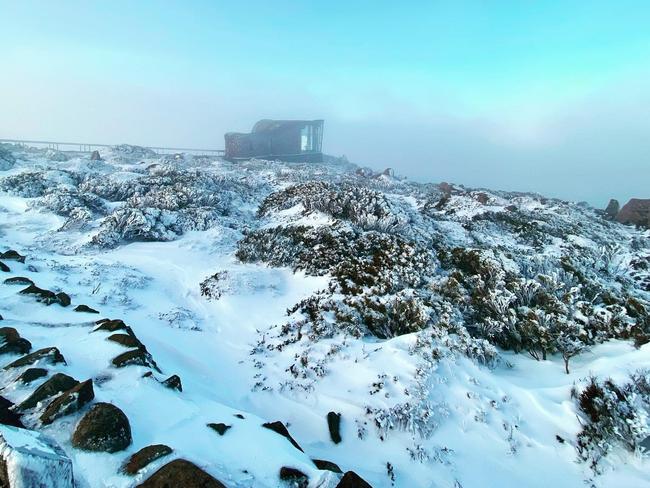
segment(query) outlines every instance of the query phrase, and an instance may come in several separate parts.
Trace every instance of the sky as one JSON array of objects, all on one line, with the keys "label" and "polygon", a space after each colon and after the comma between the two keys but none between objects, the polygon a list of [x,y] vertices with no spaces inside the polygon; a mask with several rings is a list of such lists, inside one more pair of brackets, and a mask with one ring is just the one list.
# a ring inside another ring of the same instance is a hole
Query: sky
[{"label": "sky", "polygon": [[609,198],[650,197],[650,3],[646,0],[466,0],[390,1],[376,0],[126,1],[62,1],[0,0],[0,137],[94,143],[126,143],[156,146],[223,148],[223,133],[249,130],[259,118],[325,119],[324,151],[379,170],[389,167],[413,180],[458,183],[473,187],[527,191],[605,206]]}]

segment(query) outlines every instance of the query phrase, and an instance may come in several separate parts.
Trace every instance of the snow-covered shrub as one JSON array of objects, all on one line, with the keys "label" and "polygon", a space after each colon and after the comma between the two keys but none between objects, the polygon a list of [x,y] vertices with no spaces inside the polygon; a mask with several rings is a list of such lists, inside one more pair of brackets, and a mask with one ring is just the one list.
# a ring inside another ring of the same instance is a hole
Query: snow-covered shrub
[{"label": "snow-covered shrub", "polygon": [[617,384],[610,379],[602,380],[592,377],[581,391],[574,389],[573,394],[577,401],[579,409],[582,415],[583,429],[578,435],[577,446],[579,457],[582,461],[589,462],[594,472],[599,472],[601,468],[600,463],[614,448],[619,446],[632,452],[638,451],[641,442],[650,435],[650,375],[648,371],[641,371],[631,375],[629,382]]},{"label": "snow-covered shrub", "polygon": [[228,271],[220,271],[210,276],[204,280],[200,284],[200,289],[201,295],[209,299],[213,300],[217,300],[222,296],[223,292],[223,283],[228,277]]},{"label": "snow-covered shrub", "polygon": [[258,214],[261,218],[272,213],[292,208],[298,205],[302,205],[304,213],[319,211],[341,220],[349,221],[365,230],[379,230],[385,232],[397,232],[408,223],[408,216],[399,208],[388,200],[387,196],[383,193],[360,186],[345,184],[334,185],[326,182],[316,181],[289,187],[289,188],[271,194],[261,203]]},{"label": "snow-covered shrub", "polygon": [[14,167],[15,163],[15,159],[11,151],[4,147],[0,143],[0,171],[5,171],[10,169]]}]

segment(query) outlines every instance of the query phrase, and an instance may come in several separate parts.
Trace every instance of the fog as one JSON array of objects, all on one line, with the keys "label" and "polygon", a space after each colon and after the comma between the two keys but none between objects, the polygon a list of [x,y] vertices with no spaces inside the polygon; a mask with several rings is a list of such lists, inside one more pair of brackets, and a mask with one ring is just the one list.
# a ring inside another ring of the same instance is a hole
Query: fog
[{"label": "fog", "polygon": [[380,100],[371,110],[360,109],[352,115],[334,104],[299,90],[285,91],[281,85],[224,96],[220,93],[179,91],[173,87],[154,88],[109,82],[88,83],[68,78],[44,82],[38,79],[12,79],[5,77],[0,81],[0,91],[4,94],[0,116],[0,133],[3,137],[96,143],[124,143],[181,147],[223,148],[223,134],[228,131],[248,131],[258,118],[325,118],[324,152],[337,156],[344,155],[353,162],[379,170],[389,167],[411,179],[424,182],[452,182],[474,187],[527,191],[604,206],[610,198],[650,197],[650,90],[634,84],[621,85],[541,115],[463,117],[444,112]]}]

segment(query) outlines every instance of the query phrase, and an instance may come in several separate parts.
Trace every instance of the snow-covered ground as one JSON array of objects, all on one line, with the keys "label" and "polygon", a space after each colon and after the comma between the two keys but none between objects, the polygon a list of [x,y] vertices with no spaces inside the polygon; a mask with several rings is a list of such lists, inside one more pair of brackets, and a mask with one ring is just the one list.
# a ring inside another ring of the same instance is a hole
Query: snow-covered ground
[{"label": "snow-covered ground", "polygon": [[[555,257],[612,244],[597,280],[611,279],[611,289],[647,304],[646,273],[630,265],[650,256],[649,233],[606,222],[591,209],[535,196],[412,184],[388,175],[370,175],[343,161],[308,166],[259,161],[237,164],[205,158],[159,156],[130,147],[117,147],[95,162],[84,154],[61,157],[50,152],[10,147],[16,163],[0,174],[0,252],[13,249],[26,256],[25,262],[3,261],[12,269],[2,277],[25,276],[39,287],[71,295],[72,306],[46,305],[18,292],[24,287],[0,284],[2,327],[13,327],[37,349],[56,345],[68,363],[44,366],[80,380],[93,379],[96,402],[111,402],[123,410],[130,422],[134,441],[127,450],[111,454],[86,452],[73,448],[69,437],[88,407],[42,427],[35,412],[23,416],[23,423],[55,438],[72,460],[79,487],[127,487],[136,485],[174,457],[189,459],[229,487],[282,487],[280,467],[294,467],[309,476],[309,487],[336,487],[337,475],[317,469],[311,459],[325,459],[357,473],[375,487],[503,487],[650,486],[650,460],[639,449],[635,454],[617,446],[602,463],[598,474],[578,458],[575,444],[584,420],[570,391],[592,376],[624,382],[632,372],[650,367],[650,342],[635,349],[633,341],[615,337],[596,340],[570,361],[569,375],[557,350],[538,362],[528,354],[452,332],[432,336],[432,323],[467,320],[462,307],[441,313],[432,297],[451,274],[436,258],[421,254],[438,244],[483,250],[504,270],[519,273],[526,256]],[[407,239],[413,253],[399,240],[400,266],[426,280],[377,295],[377,303],[387,303],[395,296],[423,299],[421,328],[383,335],[370,327],[360,332],[354,318],[345,332],[315,334],[316,321],[305,320],[295,305],[317,295],[325,304],[322,324],[341,324],[342,303],[356,311],[355,299],[377,293],[370,283],[354,294],[331,284],[335,268],[312,262],[312,251],[301,254],[288,244],[285,257],[273,246],[272,257],[257,255],[267,235],[271,247],[279,226],[302,231],[317,255],[323,244],[308,233],[324,229]],[[160,381],[175,373],[182,379],[182,393],[142,375],[151,369],[144,366],[113,367],[110,360],[126,349],[106,339],[111,333],[94,330],[98,318],[123,319],[146,347],[162,371],[153,374]],[[120,467],[129,455],[150,444],[167,444],[174,453],[151,464],[134,477],[121,474]],[[533,225],[531,242],[544,233],[544,243],[525,244],[520,230],[504,233],[484,215],[505,215],[513,205],[527,218],[512,227]],[[342,202],[340,211],[311,199],[350,185],[364,189],[355,195],[363,209],[374,208],[369,216]],[[18,404],[43,380],[24,386],[13,381],[22,369],[1,373],[2,396]],[[341,444],[331,442],[326,417],[330,410],[341,414]],[[261,424],[282,420],[304,452]],[[287,196],[281,192],[316,182],[325,185]],[[222,437],[205,424],[220,422],[232,426]],[[487,360],[459,352],[464,346],[480,348]],[[99,316],[72,311],[80,303],[99,310]],[[205,279],[217,292],[211,298],[200,292]],[[298,321],[306,332],[291,339]],[[1,359],[8,364],[20,355],[5,354]]]}]

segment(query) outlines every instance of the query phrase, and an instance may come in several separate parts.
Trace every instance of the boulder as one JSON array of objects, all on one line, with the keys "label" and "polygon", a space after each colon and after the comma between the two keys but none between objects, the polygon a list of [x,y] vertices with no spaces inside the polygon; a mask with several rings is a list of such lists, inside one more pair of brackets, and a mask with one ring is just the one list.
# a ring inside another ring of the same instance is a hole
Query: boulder
[{"label": "boulder", "polygon": [[56,294],[58,301],[61,306],[66,307],[70,305],[71,303],[71,299],[69,295],[63,292],[60,292]]},{"label": "boulder", "polygon": [[227,425],[223,423],[208,423],[207,426],[215,431],[220,435],[223,436],[226,432],[228,430],[233,427],[231,425]]},{"label": "boulder", "polygon": [[349,471],[344,474],[336,488],[372,488],[372,486],[364,480],[353,471]]},{"label": "boulder", "polygon": [[95,151],[92,151],[90,158],[91,161],[102,161],[102,158],[98,150],[93,150]]},{"label": "boulder", "polygon": [[327,421],[331,440],[336,444],[340,443],[342,440],[340,433],[341,414],[330,411],[327,415]]},{"label": "boulder", "polygon": [[100,331],[115,332],[119,330],[124,330],[128,333],[132,334],[131,328],[125,324],[122,320],[118,319],[113,320],[107,319],[103,319],[96,322],[99,326],[94,329],[94,331]]},{"label": "boulder", "polygon": [[0,259],[7,260],[12,260],[17,261],[23,263],[25,262],[26,257],[19,254],[17,251],[13,250],[8,250],[8,251],[1,253],[0,254]]},{"label": "boulder", "polygon": [[75,312],[90,313],[95,314],[99,314],[100,312],[86,305],[82,304],[79,305],[73,309]]},{"label": "boulder", "polygon": [[275,432],[283,436],[289,440],[293,446],[302,452],[304,452],[300,446],[293,438],[290,434],[286,427],[283,423],[279,421],[274,421],[276,422],[264,423],[262,426]]},{"label": "boulder", "polygon": [[47,348],[40,349],[32,353],[26,355],[12,362],[4,367],[5,370],[24,366],[28,366],[37,363],[43,362],[47,364],[57,364],[59,363],[66,364],[65,358],[56,347],[49,347]]},{"label": "boulder", "polygon": [[0,396],[0,424],[23,428],[24,426],[21,420],[21,415],[12,410],[14,404],[10,401],[4,397]]},{"label": "boulder", "polygon": [[14,354],[19,354],[23,355],[29,353],[32,346],[29,341],[21,337],[15,328],[9,327],[2,327],[0,330],[0,354],[5,354],[9,353]]},{"label": "boulder", "polygon": [[160,372],[160,370],[149,353],[140,349],[135,349],[124,352],[112,359],[112,363],[115,367],[119,368],[131,365],[136,365],[150,367]]},{"label": "boulder", "polygon": [[121,469],[124,474],[130,475],[134,475],[151,463],[159,459],[172,453],[174,451],[169,447],[162,444],[156,444],[154,445],[146,446],[135,453],[125,462]]},{"label": "boulder", "polygon": [[27,384],[32,382],[42,377],[47,376],[48,372],[45,368],[29,368],[19,375],[16,381],[23,384]]},{"label": "boulder", "polygon": [[65,392],[55,399],[49,404],[40,418],[43,425],[48,425],[58,418],[71,414],[79,410],[94,398],[94,392],[92,380],[90,379],[78,384]]},{"label": "boulder", "polygon": [[6,264],[1,261],[0,262],[0,271],[5,272],[10,272],[11,270]]},{"label": "boulder", "polygon": [[144,349],[143,345],[135,336],[130,334],[117,333],[107,337],[107,340],[115,342],[125,347],[130,348]]},{"label": "boulder", "polygon": [[16,277],[12,277],[4,280],[4,284],[11,285],[20,285],[25,286],[34,285],[34,282],[30,279],[26,277],[18,276]]},{"label": "boulder", "polygon": [[163,386],[168,387],[166,388],[174,389],[180,392],[182,392],[182,387],[181,378],[177,375],[173,375],[168,378],[162,382]]},{"label": "boulder", "polygon": [[295,468],[283,466],[280,470],[279,475],[280,479],[291,484],[294,488],[307,488],[309,484],[309,479],[307,475],[299,470]]},{"label": "boulder", "polygon": [[22,411],[34,408],[41,402],[46,399],[53,396],[69,390],[79,384],[79,382],[73,378],[62,373],[56,373],[34,390],[30,396],[28,397],[15,408]]},{"label": "boulder", "polygon": [[96,403],[82,418],[75,428],[72,438],[73,447],[87,451],[106,452],[113,453],[126,449],[132,442],[131,430],[128,418],[118,407],[108,403]]},{"label": "boulder", "polygon": [[643,227],[650,227],[650,199],[639,199],[633,198],[625,205],[622,208],[616,217],[616,221],[625,224]]},{"label": "boulder", "polygon": [[19,292],[21,294],[34,296],[37,301],[50,305],[56,303],[57,303],[64,307],[70,306],[71,301],[70,296],[63,292],[55,293],[49,290],[42,289],[33,284],[30,285]]},{"label": "boulder", "polygon": [[8,426],[0,426],[0,486],[14,488],[74,488],[73,466],[71,461],[55,441],[38,432],[30,430]]},{"label": "boulder", "polygon": [[332,462],[325,460],[316,459],[312,459],[312,461],[319,470],[324,470],[331,471],[337,473],[342,473],[342,471],[338,465]]},{"label": "boulder", "polygon": [[620,205],[617,199],[610,199],[610,200],[604,212],[605,217],[609,220],[614,220],[618,214],[620,210]]},{"label": "boulder", "polygon": [[162,467],[141,484],[137,486],[140,488],[170,488],[174,487],[193,488],[226,488],[226,486],[194,464],[184,459],[176,459]]}]

